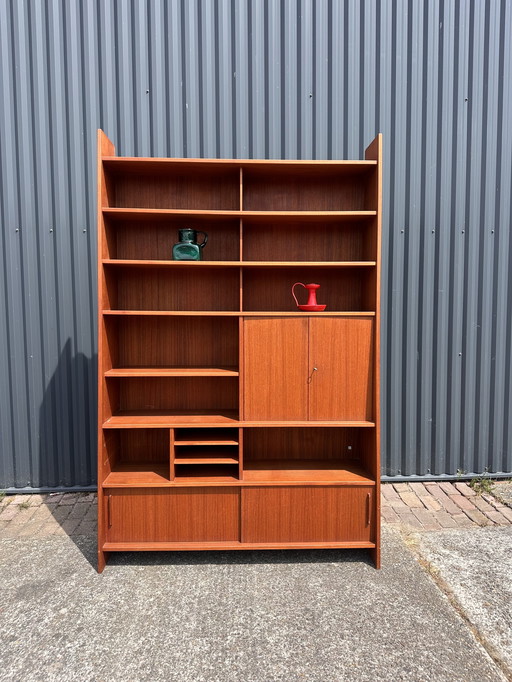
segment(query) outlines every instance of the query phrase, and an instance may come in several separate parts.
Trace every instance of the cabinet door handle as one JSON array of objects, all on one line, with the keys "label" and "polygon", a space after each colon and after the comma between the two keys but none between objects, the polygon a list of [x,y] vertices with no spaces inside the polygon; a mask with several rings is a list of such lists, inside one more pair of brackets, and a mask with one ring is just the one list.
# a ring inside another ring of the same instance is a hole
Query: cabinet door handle
[{"label": "cabinet door handle", "polygon": [[371,493],[367,493],[366,504],[366,525],[369,526],[371,522]]},{"label": "cabinet door handle", "polygon": [[318,369],[317,367],[313,367],[312,371],[309,377],[308,378],[308,383],[309,385],[312,381],[313,376],[314,372],[318,371]]},{"label": "cabinet door handle", "polygon": [[111,499],[111,495],[109,494],[107,498],[107,520],[108,528],[112,528],[112,522],[111,503],[112,505]]}]

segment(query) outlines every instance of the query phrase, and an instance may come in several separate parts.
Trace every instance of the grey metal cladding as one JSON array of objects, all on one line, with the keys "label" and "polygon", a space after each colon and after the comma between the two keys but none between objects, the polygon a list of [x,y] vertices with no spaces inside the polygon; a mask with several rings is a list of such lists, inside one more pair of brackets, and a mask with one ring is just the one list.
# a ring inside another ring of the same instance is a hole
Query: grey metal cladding
[{"label": "grey metal cladding", "polygon": [[7,0],[0,4],[0,218],[1,222],[0,333],[0,486],[12,488],[93,486],[95,481],[96,405],[95,134],[101,126],[122,155],[289,158],[361,158],[366,145],[378,131],[384,134],[384,180],[382,314],[382,462],[385,476],[443,476],[464,472],[512,471],[511,367],[512,299],[511,259],[512,111],[512,3],[507,0],[471,2],[384,0],[273,0],[257,2],[246,0],[89,0],[64,2]]}]

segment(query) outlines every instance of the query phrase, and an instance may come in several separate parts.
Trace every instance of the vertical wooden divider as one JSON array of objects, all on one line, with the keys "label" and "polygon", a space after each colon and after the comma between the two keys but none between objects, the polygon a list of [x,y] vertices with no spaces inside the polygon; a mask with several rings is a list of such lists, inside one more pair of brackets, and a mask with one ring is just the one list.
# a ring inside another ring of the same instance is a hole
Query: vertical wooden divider
[{"label": "vertical wooden divider", "polygon": [[239,393],[239,414],[238,418],[240,422],[245,419],[244,398],[244,383],[245,379],[244,364],[244,319],[241,315],[239,318],[239,373],[238,381]]},{"label": "vertical wooden divider", "polygon": [[103,166],[103,156],[115,156],[115,147],[102,130],[98,130],[97,137],[97,222],[98,280],[98,494],[97,498],[98,506],[98,571],[102,573],[109,555],[103,551],[103,545],[106,541],[106,532],[105,507],[103,491],[103,482],[105,478],[103,426],[105,411],[105,405],[108,400],[106,393],[105,362],[109,355],[103,347],[106,342],[104,330],[103,307],[105,297],[102,259],[106,257],[105,228],[102,208],[108,205],[107,180]]},{"label": "vertical wooden divider", "polygon": [[243,167],[240,167],[239,180],[240,178],[240,185],[239,206],[239,210],[241,211],[245,210],[243,208]]},{"label": "vertical wooden divider", "polygon": [[170,452],[169,450],[170,458],[169,462],[170,466],[169,472],[170,474],[170,479],[172,482],[175,478],[175,429],[171,427],[170,432]]},{"label": "vertical wooden divider", "polygon": [[239,426],[238,433],[239,433],[238,437],[239,443],[238,447],[239,469],[239,479],[243,481],[243,428]]},{"label": "vertical wooden divider", "polygon": [[[244,341],[243,332],[244,327],[243,322],[243,317],[239,316],[239,367],[238,365],[239,374],[238,386],[239,390],[239,413],[238,417],[241,422],[244,418],[244,410],[243,406],[244,386],[243,355],[243,345]],[[243,313],[243,304],[244,269],[242,265],[240,268],[240,305],[239,310]],[[240,219],[240,237],[239,260],[243,263],[243,216]],[[240,166],[240,201],[239,205],[240,211],[243,211],[243,168]],[[239,477],[242,478],[242,464],[239,464]],[[240,441],[239,448],[240,457],[242,452],[242,444]],[[242,439],[242,430],[240,428],[239,435]]]}]

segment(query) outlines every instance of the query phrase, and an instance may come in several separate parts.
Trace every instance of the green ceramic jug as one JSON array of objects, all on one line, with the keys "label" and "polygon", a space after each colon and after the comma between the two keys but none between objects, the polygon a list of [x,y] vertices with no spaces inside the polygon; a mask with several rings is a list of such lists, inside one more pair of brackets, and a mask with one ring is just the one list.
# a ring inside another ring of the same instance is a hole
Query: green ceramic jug
[{"label": "green ceramic jug", "polygon": [[[173,260],[202,260],[202,251],[208,240],[208,236],[206,233],[187,228],[178,230],[179,242],[173,246],[172,255]],[[202,234],[204,238],[201,244],[197,243],[198,239],[198,234]]]}]

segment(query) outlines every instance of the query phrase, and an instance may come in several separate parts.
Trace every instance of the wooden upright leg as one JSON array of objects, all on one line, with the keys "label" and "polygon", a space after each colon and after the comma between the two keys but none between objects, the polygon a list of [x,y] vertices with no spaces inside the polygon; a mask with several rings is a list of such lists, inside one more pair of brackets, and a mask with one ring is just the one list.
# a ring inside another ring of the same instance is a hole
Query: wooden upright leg
[{"label": "wooden upright leg", "polygon": [[109,552],[105,552],[101,550],[98,550],[98,573],[102,573],[105,567],[109,557]]}]

